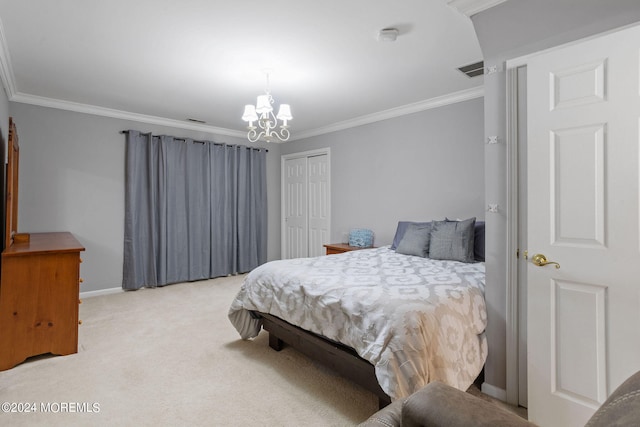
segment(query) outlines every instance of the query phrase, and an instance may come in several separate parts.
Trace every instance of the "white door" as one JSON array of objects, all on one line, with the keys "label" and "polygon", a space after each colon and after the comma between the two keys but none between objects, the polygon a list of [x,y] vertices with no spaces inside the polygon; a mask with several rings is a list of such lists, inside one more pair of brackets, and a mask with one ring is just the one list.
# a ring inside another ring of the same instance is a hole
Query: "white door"
[{"label": "white door", "polygon": [[330,185],[329,156],[328,149],[283,156],[282,169],[282,210],[283,214],[282,253],[282,259],[324,255],[325,251],[323,245],[328,243],[330,226]]},{"label": "white door", "polygon": [[640,27],[634,27],[543,53],[527,61],[528,99],[528,260],[533,261],[533,254],[542,254],[558,265],[535,266],[532,262],[528,263],[528,412],[530,420],[542,426],[582,426],[613,390],[640,367],[640,217],[639,213]]},{"label": "white door", "polygon": [[324,255],[325,251],[323,245],[328,242],[329,218],[329,213],[328,182],[329,178],[328,169],[328,156],[324,154],[315,156],[308,157],[308,194],[309,198],[308,215],[309,232],[308,233],[309,251],[308,255],[312,257],[317,256]]},{"label": "white door", "polygon": [[308,209],[307,186],[307,157],[288,159],[284,161],[284,201],[283,205],[284,227],[283,258],[296,258],[308,256]]}]

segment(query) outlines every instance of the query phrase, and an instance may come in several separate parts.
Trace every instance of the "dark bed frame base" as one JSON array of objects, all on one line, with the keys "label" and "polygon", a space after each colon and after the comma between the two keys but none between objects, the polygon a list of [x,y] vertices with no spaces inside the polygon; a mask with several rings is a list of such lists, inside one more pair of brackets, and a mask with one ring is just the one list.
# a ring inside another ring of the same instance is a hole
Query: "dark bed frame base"
[{"label": "dark bed frame base", "polygon": [[339,374],[361,386],[375,394],[378,398],[379,407],[382,408],[391,403],[391,399],[381,388],[375,375],[374,366],[360,356],[351,348],[304,330],[270,314],[254,313],[263,319],[263,329],[269,333],[269,346],[279,352],[285,343],[311,358],[318,361]]}]

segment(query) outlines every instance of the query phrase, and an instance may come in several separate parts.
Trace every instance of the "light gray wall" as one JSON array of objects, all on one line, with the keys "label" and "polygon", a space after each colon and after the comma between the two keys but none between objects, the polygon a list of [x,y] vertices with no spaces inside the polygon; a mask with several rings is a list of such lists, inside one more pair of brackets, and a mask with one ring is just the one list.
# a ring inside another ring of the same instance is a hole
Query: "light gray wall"
[{"label": "light gray wall", "polygon": [[[129,129],[237,144],[251,145],[247,140],[234,138],[91,115],[11,102],[10,112],[17,124],[21,150],[20,159],[19,218],[18,227],[21,232],[71,231],[86,248],[80,273],[84,280],[81,291],[88,291],[120,287],[122,283],[124,216],[124,183],[125,137],[119,131]],[[280,186],[280,146],[270,144],[267,159],[269,217],[268,254],[269,260],[279,258],[280,252]]]},{"label": "light gray wall", "polygon": [[[331,147],[333,192],[332,196],[333,220],[332,239],[339,242],[342,232],[354,227],[371,227],[376,233],[376,245],[390,244],[398,220],[423,220],[447,216],[484,218],[484,199],[482,154],[484,145],[482,139],[482,102],[481,98],[301,141],[268,145],[269,260],[280,257],[280,155],[322,147]],[[244,144],[249,142],[183,130],[17,103],[7,103],[18,126],[21,144],[19,232],[72,231],[87,248],[82,269],[83,291],[113,288],[121,286],[122,272],[124,202],[124,136],[118,132],[129,128],[174,135]]]},{"label": "light gray wall", "polygon": [[344,233],[355,227],[371,228],[375,234],[375,245],[379,246],[391,243],[398,220],[430,220],[451,217],[484,219],[484,187],[483,100],[477,99],[302,140],[282,144],[282,155],[329,147],[331,151],[331,242],[340,242]]},{"label": "light gray wall", "polygon": [[[497,65],[501,71],[495,74],[485,76],[484,125],[485,137],[497,135],[501,144],[487,145],[485,152],[485,186],[487,202],[507,206],[507,161],[505,144],[506,130],[506,90],[505,61],[517,57],[636,22],[640,21],[640,0],[510,0],[504,3],[473,16],[472,20],[483,52],[485,66]],[[506,388],[506,267],[508,256],[506,252],[507,218],[502,214],[487,216],[487,239],[486,243],[487,257],[487,282],[499,285],[487,288],[486,298],[489,308],[489,349],[491,356],[485,368],[485,382],[500,389]]]}]

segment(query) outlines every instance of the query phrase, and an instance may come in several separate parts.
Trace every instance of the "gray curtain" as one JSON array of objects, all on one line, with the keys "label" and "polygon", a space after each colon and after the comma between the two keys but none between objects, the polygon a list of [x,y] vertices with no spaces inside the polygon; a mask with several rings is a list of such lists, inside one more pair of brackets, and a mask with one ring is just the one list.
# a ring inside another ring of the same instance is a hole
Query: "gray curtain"
[{"label": "gray curtain", "polygon": [[266,261],[267,239],[266,156],[266,150],[163,136],[155,136],[131,130],[126,133],[125,223],[123,277],[123,288],[129,290],[204,279],[249,271]]}]

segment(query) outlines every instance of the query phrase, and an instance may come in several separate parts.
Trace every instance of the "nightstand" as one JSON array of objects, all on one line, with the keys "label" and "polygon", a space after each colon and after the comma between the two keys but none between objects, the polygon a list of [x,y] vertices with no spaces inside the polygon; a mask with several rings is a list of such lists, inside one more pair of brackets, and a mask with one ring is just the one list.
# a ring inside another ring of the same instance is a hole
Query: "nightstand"
[{"label": "nightstand", "polygon": [[334,244],[326,244],[322,245],[326,248],[326,255],[338,254],[351,251],[365,249],[369,249],[373,247],[366,248],[364,247],[351,246],[347,244],[341,243],[336,243]]}]

